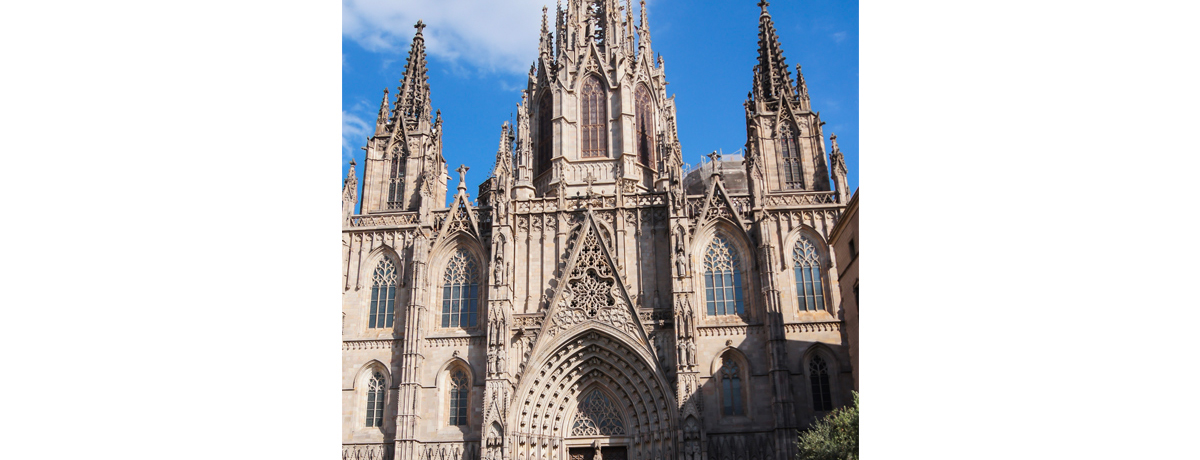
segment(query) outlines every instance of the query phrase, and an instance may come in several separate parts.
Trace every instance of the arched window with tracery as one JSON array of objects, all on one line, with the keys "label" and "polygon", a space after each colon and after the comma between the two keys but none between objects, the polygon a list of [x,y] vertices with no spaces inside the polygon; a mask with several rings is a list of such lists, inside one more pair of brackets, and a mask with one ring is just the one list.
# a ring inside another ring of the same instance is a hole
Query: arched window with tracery
[{"label": "arched window with tracery", "polygon": [[785,188],[792,189],[804,189],[804,184],[802,173],[801,158],[795,133],[789,123],[781,121],[780,125],[779,135],[782,164],[782,171],[784,176]]},{"label": "arched window with tracery", "polygon": [[389,179],[389,188],[387,202],[387,209],[397,209],[402,207],[403,193],[404,189],[403,180],[403,175],[401,165],[402,161],[398,154],[393,154],[391,158],[391,165]]},{"label": "arched window with tracery", "polygon": [[823,273],[819,251],[809,238],[801,236],[797,242],[793,255],[797,294],[800,309],[806,311],[825,310],[824,293],[822,279]]},{"label": "arched window with tracery", "polygon": [[744,314],[741,273],[738,255],[724,236],[717,234],[709,244],[704,257],[704,279],[707,304],[707,311],[709,315],[740,315]]},{"label": "arched window with tracery", "polygon": [[593,389],[580,401],[571,432],[572,436],[609,436],[624,435],[625,431],[620,415],[606,395],[598,389]]},{"label": "arched window with tracery", "polygon": [[450,386],[449,417],[448,424],[454,426],[467,425],[467,400],[469,389],[469,383],[465,371],[460,368],[456,368],[451,372],[450,379]]},{"label": "arched window with tracery", "polygon": [[595,76],[590,76],[585,79],[582,87],[581,96],[582,122],[582,158],[607,157],[607,139],[606,104],[605,91],[599,79]]},{"label": "arched window with tracery", "polygon": [[653,153],[654,149],[653,136],[654,132],[652,102],[649,92],[644,86],[639,85],[635,93],[636,137],[638,156],[640,162],[644,165],[652,167],[657,167],[653,162],[655,159]]},{"label": "arched window with tracery", "polygon": [[367,401],[365,427],[382,427],[384,405],[385,399],[386,381],[381,371],[376,370],[372,373],[370,378],[367,383]]},{"label": "arched window with tracery", "polygon": [[832,401],[830,387],[830,380],[827,363],[818,355],[814,355],[810,361],[809,366],[809,376],[814,410],[819,411],[827,411],[832,410]]},{"label": "arched window with tracery", "polygon": [[473,327],[477,325],[479,290],[479,272],[478,265],[473,257],[464,249],[458,249],[449,260],[445,270],[442,299],[443,303],[441,326],[445,328],[454,327]]},{"label": "arched window with tracery", "polygon": [[720,370],[720,380],[722,399],[722,414],[727,416],[738,415],[745,415],[744,408],[742,388],[742,382],[738,363],[735,360],[725,357],[723,366]]},{"label": "arched window with tracery", "polygon": [[538,139],[536,157],[536,163],[534,166],[535,176],[538,176],[549,169],[552,156],[552,95],[546,94],[540,100],[538,108]]},{"label": "arched window with tracery", "polygon": [[396,295],[397,273],[396,265],[389,256],[383,256],[372,274],[372,284],[369,321],[369,328],[392,328],[394,321],[394,304]]}]

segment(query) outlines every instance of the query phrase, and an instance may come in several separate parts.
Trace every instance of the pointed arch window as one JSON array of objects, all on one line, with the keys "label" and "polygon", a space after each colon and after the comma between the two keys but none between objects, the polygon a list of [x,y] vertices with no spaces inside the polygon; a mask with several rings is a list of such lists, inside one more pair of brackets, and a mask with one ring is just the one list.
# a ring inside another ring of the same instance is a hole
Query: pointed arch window
[{"label": "pointed arch window", "polygon": [[720,381],[722,396],[722,415],[730,416],[737,415],[745,415],[742,388],[742,383],[739,366],[735,360],[725,357],[723,366],[720,370]]},{"label": "pointed arch window", "polygon": [[468,379],[465,371],[460,368],[456,368],[451,372],[450,381],[450,398],[449,419],[448,424],[454,426],[467,425],[467,400],[469,389]]},{"label": "pointed arch window", "polygon": [[822,281],[823,270],[821,266],[820,253],[810,239],[802,236],[797,242],[793,255],[797,294],[800,309],[807,311],[825,310],[824,289]]},{"label": "pointed arch window", "polygon": [[578,411],[572,427],[572,436],[604,436],[625,435],[625,430],[619,414],[606,395],[597,389],[592,389],[579,403]]},{"label": "pointed arch window", "polygon": [[387,202],[388,209],[398,209],[402,207],[402,203],[404,190],[404,185],[403,174],[401,166],[401,159],[398,154],[393,154],[391,158],[391,165],[389,179],[389,188]]},{"label": "pointed arch window", "polygon": [[656,168],[657,166],[651,161],[655,161],[653,153],[654,147],[653,141],[654,125],[652,106],[652,101],[648,90],[643,86],[639,85],[635,93],[636,129],[636,137],[638,156],[640,162],[644,165]]},{"label": "pointed arch window", "polygon": [[607,156],[606,98],[604,89],[599,79],[594,75],[586,78],[581,91],[582,125],[582,158],[598,158]]},{"label": "pointed arch window", "polygon": [[477,323],[478,302],[479,296],[479,269],[475,259],[463,249],[458,249],[448,262],[444,276],[442,317],[441,326],[445,328],[456,327],[475,327]]},{"label": "pointed arch window", "polygon": [[809,376],[814,410],[819,411],[827,411],[832,410],[832,404],[830,388],[830,379],[826,362],[819,355],[815,355],[810,361],[809,366]]},{"label": "pointed arch window", "polygon": [[744,307],[740,266],[737,253],[730,245],[726,237],[717,234],[709,244],[704,257],[704,278],[707,303],[707,310],[709,315],[744,315]]},{"label": "pointed arch window", "polygon": [[804,187],[800,154],[795,133],[792,127],[787,121],[781,121],[780,124],[779,136],[782,165],[782,172],[784,176],[785,187],[789,189],[803,189]]},{"label": "pointed arch window", "polygon": [[538,137],[535,170],[534,175],[538,176],[549,169],[552,155],[552,100],[551,95],[547,94],[540,99],[538,110]]},{"label": "pointed arch window", "polygon": [[383,256],[373,272],[369,321],[369,328],[393,328],[394,316],[394,305],[396,294],[397,268],[390,256]]},{"label": "pointed arch window", "polygon": [[382,427],[386,382],[384,376],[380,371],[374,371],[369,379],[367,387],[367,402],[365,427]]}]

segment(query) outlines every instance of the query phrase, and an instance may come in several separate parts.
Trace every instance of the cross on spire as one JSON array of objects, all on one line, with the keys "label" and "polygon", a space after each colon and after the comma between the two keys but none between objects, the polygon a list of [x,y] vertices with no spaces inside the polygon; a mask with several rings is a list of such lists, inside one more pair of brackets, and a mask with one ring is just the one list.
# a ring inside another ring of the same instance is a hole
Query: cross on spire
[{"label": "cross on spire", "polygon": [[427,25],[423,23],[423,21],[419,19],[417,23],[413,26],[417,30],[416,34],[420,36],[423,32],[423,30],[426,26]]},{"label": "cross on spire", "polygon": [[766,0],[760,0],[757,5],[758,6],[763,9],[764,13],[765,11],[767,6],[769,6],[769,2]]}]

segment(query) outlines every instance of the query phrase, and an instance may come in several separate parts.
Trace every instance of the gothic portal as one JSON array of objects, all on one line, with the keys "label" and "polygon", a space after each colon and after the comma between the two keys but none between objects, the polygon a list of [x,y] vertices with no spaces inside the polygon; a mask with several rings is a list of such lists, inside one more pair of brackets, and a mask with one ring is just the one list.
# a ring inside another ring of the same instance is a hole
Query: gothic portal
[{"label": "gothic portal", "polygon": [[480,185],[473,205],[462,168],[449,208],[440,113],[433,111],[420,21],[395,99],[385,89],[374,136],[368,139],[361,190],[352,165],[343,187],[343,459],[469,460],[791,460],[796,432],[835,407],[850,403],[853,380],[832,233],[847,208],[846,168],[835,138],[827,156],[819,114],[813,112],[799,65],[794,79],[785,62],[766,2],[760,2],[759,55],[745,106],[747,138],[744,159],[717,158],[700,168],[685,167],[677,136],[674,97],[667,97],[663,58],[654,59],[644,4],[638,21],[614,0],[568,0],[549,21],[544,9],[540,43],[514,127],[503,123],[494,171]]}]

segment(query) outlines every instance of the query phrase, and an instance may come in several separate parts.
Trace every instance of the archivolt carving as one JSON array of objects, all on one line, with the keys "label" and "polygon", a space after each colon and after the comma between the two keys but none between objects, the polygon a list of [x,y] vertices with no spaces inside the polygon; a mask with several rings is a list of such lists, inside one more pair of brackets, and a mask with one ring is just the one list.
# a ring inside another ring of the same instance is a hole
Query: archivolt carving
[{"label": "archivolt carving", "polygon": [[517,389],[510,421],[518,440],[518,451],[511,455],[515,459],[532,447],[519,441],[523,439],[549,441],[552,445],[573,432],[575,419],[566,416],[592,393],[583,393],[583,389],[606,388],[612,392],[610,402],[616,407],[624,408],[625,417],[621,431],[632,440],[629,458],[655,458],[654,452],[660,452],[660,457],[668,451],[674,452],[674,413],[676,409],[672,392],[667,391],[665,382],[648,360],[653,359],[637,352],[625,343],[605,333],[593,331],[584,333],[564,343],[552,353],[542,355],[521,382]]}]

